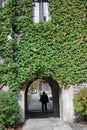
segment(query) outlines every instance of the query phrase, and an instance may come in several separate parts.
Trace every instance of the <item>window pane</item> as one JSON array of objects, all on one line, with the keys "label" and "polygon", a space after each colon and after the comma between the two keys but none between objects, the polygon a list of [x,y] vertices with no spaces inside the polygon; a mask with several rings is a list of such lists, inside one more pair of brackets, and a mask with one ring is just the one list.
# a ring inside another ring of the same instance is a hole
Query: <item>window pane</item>
[{"label": "window pane", "polygon": [[44,21],[48,21],[50,18],[49,12],[48,7],[49,9],[49,2],[48,4],[47,0],[34,0],[34,18],[33,18],[35,23],[37,23],[41,20]]},{"label": "window pane", "polygon": [[35,23],[39,22],[39,3],[37,2],[35,3],[33,4],[35,4],[34,9],[34,21]]},{"label": "window pane", "polygon": [[49,9],[48,11],[49,4],[46,2],[43,3],[44,13],[44,20],[48,21],[50,19],[49,14]]}]

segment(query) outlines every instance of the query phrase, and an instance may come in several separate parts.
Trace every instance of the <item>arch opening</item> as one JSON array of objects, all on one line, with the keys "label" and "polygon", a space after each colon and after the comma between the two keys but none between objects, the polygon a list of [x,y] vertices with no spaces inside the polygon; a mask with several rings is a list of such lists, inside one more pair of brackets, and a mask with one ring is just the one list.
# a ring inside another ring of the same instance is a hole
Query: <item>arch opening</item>
[{"label": "arch opening", "polygon": [[[59,108],[60,110],[59,103],[59,95],[60,89],[58,83],[56,81],[49,77],[44,77],[41,79],[37,79],[39,78],[33,79],[31,79],[26,86],[25,93],[25,119],[28,118],[36,118],[40,117],[38,118],[43,117],[41,118],[48,117],[60,117],[60,112]],[[46,113],[41,111],[41,102],[39,102],[40,96],[40,95],[44,90],[48,96],[49,100],[49,103],[47,104],[48,110],[48,112]],[[30,101],[29,100],[30,97],[33,97]]]}]

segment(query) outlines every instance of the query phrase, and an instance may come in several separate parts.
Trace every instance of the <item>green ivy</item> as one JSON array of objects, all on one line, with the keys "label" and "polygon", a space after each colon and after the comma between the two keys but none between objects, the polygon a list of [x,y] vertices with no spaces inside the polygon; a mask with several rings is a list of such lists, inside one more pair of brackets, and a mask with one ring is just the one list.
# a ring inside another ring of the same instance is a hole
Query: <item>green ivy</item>
[{"label": "green ivy", "polygon": [[[9,88],[14,91],[18,91],[18,90],[26,80],[37,77],[38,78],[47,77],[51,77],[60,83],[66,86],[77,83],[83,82],[87,80],[87,34],[86,17],[84,14],[87,8],[87,2],[82,0],[72,0],[72,3],[70,0],[64,1],[66,0],[50,0],[49,4],[50,16],[51,18],[49,22],[44,22],[42,21],[38,23],[34,23],[33,20],[33,5],[34,7],[32,0],[23,0],[18,2],[17,0],[8,0],[4,7],[0,5],[0,22],[1,20],[0,31],[1,35],[0,36],[0,54],[5,60],[4,64],[0,66],[0,75],[1,73],[0,82],[2,84],[4,84],[4,82],[9,85]],[[20,40],[16,40],[15,34],[16,34],[21,37]],[[8,35],[12,35],[12,40],[7,39]]]},{"label": "green ivy", "polygon": [[[33,23],[33,4],[32,0],[24,0],[20,1],[16,0],[7,0],[4,6],[0,3],[0,57],[4,58],[4,63],[0,65],[0,85],[9,85],[9,92],[5,92],[0,91],[0,129],[3,129],[3,125],[14,125],[19,116],[18,113],[17,96],[15,92],[18,92],[19,90],[26,81],[32,78],[37,78],[39,79],[43,77],[50,77],[56,80],[59,84],[67,86],[71,84],[74,84],[82,82],[87,81],[87,25],[86,27],[87,21],[87,17],[85,14],[87,11],[87,2],[83,0],[71,0],[73,1],[67,0],[50,0],[49,5],[50,15],[51,19],[47,22],[40,21],[39,23]],[[16,34],[20,38],[16,40]],[[9,41],[8,36],[12,37]],[[5,103],[3,105],[2,99]]]}]

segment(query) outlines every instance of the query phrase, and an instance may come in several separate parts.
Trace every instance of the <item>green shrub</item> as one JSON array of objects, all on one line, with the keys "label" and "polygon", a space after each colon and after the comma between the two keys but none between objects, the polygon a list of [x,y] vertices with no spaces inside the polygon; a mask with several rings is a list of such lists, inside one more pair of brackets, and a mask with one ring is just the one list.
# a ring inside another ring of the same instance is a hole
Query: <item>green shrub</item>
[{"label": "green shrub", "polygon": [[81,89],[75,96],[74,99],[74,107],[75,111],[79,116],[81,120],[87,121],[87,88],[83,88],[85,89]]},{"label": "green shrub", "polygon": [[9,92],[6,92],[0,91],[0,130],[2,130],[4,126],[5,127],[13,126],[16,122],[19,117],[19,108],[18,104],[17,97],[16,93],[8,91]]},{"label": "green shrub", "polygon": [[3,130],[5,124],[4,123],[0,114],[0,130]]}]

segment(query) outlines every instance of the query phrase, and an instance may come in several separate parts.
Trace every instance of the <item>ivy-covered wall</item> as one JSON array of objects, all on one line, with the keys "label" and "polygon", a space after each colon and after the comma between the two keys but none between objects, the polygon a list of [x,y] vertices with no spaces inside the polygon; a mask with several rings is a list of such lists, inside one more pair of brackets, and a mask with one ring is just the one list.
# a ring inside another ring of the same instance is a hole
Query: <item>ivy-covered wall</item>
[{"label": "ivy-covered wall", "polygon": [[40,21],[39,23],[34,23],[33,20],[33,5],[34,7],[32,0],[7,0],[6,3],[1,6],[0,7],[0,56],[5,59],[4,63],[0,66],[0,84],[5,85],[9,85],[10,89],[15,91],[19,89],[24,82],[28,79],[38,77],[36,78],[40,78],[44,76],[47,77],[51,77],[60,83],[67,86],[68,85],[82,82],[87,81],[87,13],[86,15],[87,9],[87,4],[86,0],[71,0],[73,1],[67,0],[51,0],[49,1],[49,5],[50,15],[51,19],[47,22]]}]

